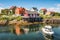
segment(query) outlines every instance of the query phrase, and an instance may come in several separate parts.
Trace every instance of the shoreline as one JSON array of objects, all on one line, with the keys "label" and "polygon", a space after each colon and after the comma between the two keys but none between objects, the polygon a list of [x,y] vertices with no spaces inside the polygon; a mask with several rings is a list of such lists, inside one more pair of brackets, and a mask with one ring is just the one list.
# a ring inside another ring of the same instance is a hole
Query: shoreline
[{"label": "shoreline", "polygon": [[25,25],[36,24],[60,24],[60,21],[59,23],[55,23],[58,21],[52,22],[53,21],[48,21],[44,20],[43,22],[29,22],[21,20],[19,21],[15,20],[9,21],[5,20],[1,20],[0,23],[0,25],[13,25],[17,24],[20,25]]}]

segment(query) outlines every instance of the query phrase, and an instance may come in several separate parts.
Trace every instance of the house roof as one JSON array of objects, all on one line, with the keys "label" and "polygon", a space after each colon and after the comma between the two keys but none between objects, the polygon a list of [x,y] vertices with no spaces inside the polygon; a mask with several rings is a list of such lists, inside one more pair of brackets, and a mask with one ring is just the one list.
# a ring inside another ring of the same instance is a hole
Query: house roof
[{"label": "house roof", "polygon": [[40,10],[47,11],[47,9],[43,8]]},{"label": "house roof", "polygon": [[17,7],[15,6],[10,7],[11,10]]},{"label": "house roof", "polygon": [[26,10],[28,14],[40,14],[36,11],[34,11]]}]

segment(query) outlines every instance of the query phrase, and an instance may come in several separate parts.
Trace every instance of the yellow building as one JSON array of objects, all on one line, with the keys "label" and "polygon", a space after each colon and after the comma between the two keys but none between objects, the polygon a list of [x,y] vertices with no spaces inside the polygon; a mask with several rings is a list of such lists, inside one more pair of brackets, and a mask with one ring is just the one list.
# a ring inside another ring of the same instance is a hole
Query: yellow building
[{"label": "yellow building", "polygon": [[54,15],[55,12],[47,11],[45,15]]}]

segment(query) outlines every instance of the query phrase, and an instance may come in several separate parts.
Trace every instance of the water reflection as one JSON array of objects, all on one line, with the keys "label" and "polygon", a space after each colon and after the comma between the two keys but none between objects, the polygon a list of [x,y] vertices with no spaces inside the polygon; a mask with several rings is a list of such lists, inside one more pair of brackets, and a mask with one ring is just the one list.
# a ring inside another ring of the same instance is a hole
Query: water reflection
[{"label": "water reflection", "polygon": [[30,25],[25,26],[29,29],[29,32],[34,32],[39,31],[39,27],[40,29],[39,24],[32,24]]},{"label": "water reflection", "polygon": [[[0,26],[0,33],[12,33],[13,27],[11,25],[10,26],[7,25],[7,26]],[[11,27],[10,27],[11,26]]]},{"label": "water reflection", "polygon": [[40,25],[38,24],[34,24],[22,26],[16,24],[14,27],[14,28],[13,32],[17,34],[18,35],[27,33],[39,31],[40,27]]},{"label": "water reflection", "polygon": [[[46,26],[42,24],[32,24],[30,25],[21,26],[19,25],[12,25],[0,26],[0,35],[2,33],[6,34],[5,33],[9,34],[7,33],[12,33],[12,35],[15,34],[16,36],[16,33],[19,37],[18,38],[22,40],[22,39],[25,40],[26,39],[27,40],[27,36],[29,39],[30,40],[37,40],[35,39],[42,40],[60,40],[60,26],[52,26],[53,28],[54,34],[52,38],[48,35],[47,36],[43,35],[42,30],[41,32],[42,27]],[[38,32],[38,33],[37,34],[37,32]],[[24,35],[21,35],[22,34]],[[7,34],[7,36],[8,36],[8,35]]]},{"label": "water reflection", "polygon": [[55,28],[54,26],[53,31],[55,32],[53,36],[54,36],[54,40],[60,40],[60,25],[56,26],[54,24]]}]

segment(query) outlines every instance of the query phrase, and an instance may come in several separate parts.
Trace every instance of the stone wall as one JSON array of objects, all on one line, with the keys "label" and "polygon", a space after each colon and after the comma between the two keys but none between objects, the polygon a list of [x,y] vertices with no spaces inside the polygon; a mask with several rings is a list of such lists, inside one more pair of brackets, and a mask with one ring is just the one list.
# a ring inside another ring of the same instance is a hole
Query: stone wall
[{"label": "stone wall", "polygon": [[45,23],[50,24],[60,24],[60,19],[56,19],[58,18],[54,19],[49,19],[45,20]]}]

